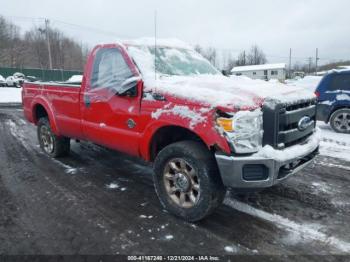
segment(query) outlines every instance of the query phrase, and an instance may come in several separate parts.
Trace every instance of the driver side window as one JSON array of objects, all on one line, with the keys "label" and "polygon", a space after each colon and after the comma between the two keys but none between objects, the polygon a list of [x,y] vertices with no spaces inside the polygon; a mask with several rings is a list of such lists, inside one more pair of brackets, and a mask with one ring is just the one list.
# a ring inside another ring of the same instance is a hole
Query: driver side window
[{"label": "driver side window", "polygon": [[133,77],[133,74],[128,66],[119,50],[116,48],[105,48],[99,50],[96,55],[95,60],[93,65],[93,69],[91,77],[91,89],[100,88],[106,88],[112,90],[116,92],[120,91],[123,83],[129,78]]}]

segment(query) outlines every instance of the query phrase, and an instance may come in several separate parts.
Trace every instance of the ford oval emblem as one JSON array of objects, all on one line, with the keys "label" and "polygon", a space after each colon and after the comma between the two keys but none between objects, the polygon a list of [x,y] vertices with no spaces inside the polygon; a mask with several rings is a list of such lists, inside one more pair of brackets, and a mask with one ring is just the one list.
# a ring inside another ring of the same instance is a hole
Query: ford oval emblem
[{"label": "ford oval emblem", "polygon": [[299,131],[303,131],[307,129],[310,125],[312,125],[314,121],[309,117],[307,116],[305,116],[301,118],[298,123],[298,129]]}]

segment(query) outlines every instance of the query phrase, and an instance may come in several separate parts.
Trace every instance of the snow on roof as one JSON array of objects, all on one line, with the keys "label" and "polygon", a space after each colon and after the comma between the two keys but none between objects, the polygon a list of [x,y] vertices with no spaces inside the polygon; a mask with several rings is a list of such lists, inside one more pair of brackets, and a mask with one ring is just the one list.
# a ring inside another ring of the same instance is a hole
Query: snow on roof
[{"label": "snow on roof", "polygon": [[[186,49],[188,49],[192,50],[193,48],[191,45],[187,44],[187,43],[175,38],[157,38],[156,41],[157,46],[170,47]],[[142,46],[155,46],[155,38],[153,37],[142,37],[144,38],[131,39],[121,40],[117,41],[125,45]]]},{"label": "snow on roof", "polygon": [[235,67],[230,71],[233,72],[252,71],[264,70],[275,69],[284,69],[286,68],[286,64],[284,63],[278,63],[274,64],[269,64],[257,65],[241,66]]}]

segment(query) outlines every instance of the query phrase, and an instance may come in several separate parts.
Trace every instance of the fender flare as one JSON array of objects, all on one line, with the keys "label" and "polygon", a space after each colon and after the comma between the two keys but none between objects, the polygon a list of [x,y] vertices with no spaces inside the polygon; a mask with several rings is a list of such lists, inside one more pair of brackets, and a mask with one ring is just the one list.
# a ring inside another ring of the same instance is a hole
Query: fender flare
[{"label": "fender flare", "polygon": [[60,134],[59,127],[58,129],[56,118],[54,117],[53,108],[50,104],[44,97],[40,96],[36,96],[34,100],[32,101],[31,108],[32,116],[34,124],[37,124],[38,120],[35,114],[35,108],[39,105],[43,107],[46,111],[47,112],[50,124],[52,130],[55,135],[59,136]]},{"label": "fender flare", "polygon": [[[176,127],[183,128],[193,133],[199,137],[203,141],[209,150],[212,146],[216,145],[225,152],[230,153],[230,149],[228,144],[225,138],[219,135],[218,132],[210,132],[210,134],[207,132],[198,132],[202,127],[199,125],[193,129],[188,126],[180,117],[181,121],[172,122],[174,121],[167,121],[161,120],[153,121],[146,127],[141,139],[140,140],[140,153],[141,157],[147,161],[151,160],[151,154],[150,150],[154,135],[162,128],[167,127]],[[208,131],[208,126],[202,129]]]}]

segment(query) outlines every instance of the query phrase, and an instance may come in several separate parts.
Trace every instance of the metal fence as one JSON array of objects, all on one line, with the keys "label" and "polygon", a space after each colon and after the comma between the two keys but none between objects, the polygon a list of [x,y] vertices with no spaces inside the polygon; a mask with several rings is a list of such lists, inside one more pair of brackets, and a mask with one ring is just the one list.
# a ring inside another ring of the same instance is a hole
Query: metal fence
[{"label": "metal fence", "polygon": [[25,68],[27,69],[21,68],[16,68],[0,67],[0,75],[1,75],[6,78],[6,77],[11,76],[16,72],[20,72],[27,76],[34,76],[39,79],[43,81],[65,81],[71,77],[73,75],[81,75],[84,73],[80,71],[63,70],[57,69],[49,70],[43,69]]}]

